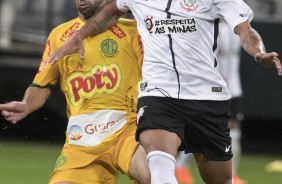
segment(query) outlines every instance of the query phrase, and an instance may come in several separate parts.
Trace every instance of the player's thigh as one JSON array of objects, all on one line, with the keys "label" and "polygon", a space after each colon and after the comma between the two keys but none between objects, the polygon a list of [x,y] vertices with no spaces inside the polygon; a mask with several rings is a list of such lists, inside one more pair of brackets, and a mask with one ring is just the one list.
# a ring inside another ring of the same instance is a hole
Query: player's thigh
[{"label": "player's thigh", "polygon": [[[90,154],[85,152],[74,148],[74,146],[68,145],[63,148],[61,156],[58,159],[54,170],[50,177],[49,184],[53,184],[62,182],[71,183],[87,184],[104,183],[116,183],[119,172],[112,161],[112,155],[107,152],[99,154],[100,155]],[[89,148],[88,151],[92,150],[94,148]],[[102,149],[102,147],[99,148]]]},{"label": "player's thigh", "polygon": [[146,154],[142,147],[137,143],[135,139],[136,125],[135,121],[129,124],[123,132],[120,138],[115,150],[115,154],[117,154],[117,163],[118,167],[123,174],[127,175],[132,182],[133,183],[150,183],[150,175],[149,170],[146,163]]},{"label": "player's thigh", "polygon": [[113,168],[109,169],[107,168],[108,166],[107,164],[103,164],[101,160],[101,163],[93,163],[88,166],[72,169],[65,169],[55,171],[50,179],[49,184],[102,184],[100,183],[107,184],[117,183],[118,174],[118,170]]},{"label": "player's thigh", "polygon": [[181,143],[181,138],[184,139],[184,124],[181,118],[179,118],[179,111],[177,108],[179,104],[179,100],[165,97],[155,97],[149,96],[147,97],[142,97],[138,99],[138,122],[136,134],[136,138],[141,144],[147,153],[151,152],[156,150],[165,152],[175,156],[179,147]]},{"label": "player's thigh", "polygon": [[232,177],[231,160],[217,161],[206,158],[202,153],[194,153],[194,157],[196,161],[201,176],[205,182],[205,183],[210,184],[215,184],[219,183],[232,184]]},{"label": "player's thigh", "polygon": [[162,151],[170,154],[174,156],[174,158],[177,154],[177,151],[181,143],[181,140],[177,134],[173,132],[167,131],[169,130],[159,129],[147,129],[149,130],[144,130],[140,135],[140,142],[143,147],[147,153],[158,150],[158,151]]}]

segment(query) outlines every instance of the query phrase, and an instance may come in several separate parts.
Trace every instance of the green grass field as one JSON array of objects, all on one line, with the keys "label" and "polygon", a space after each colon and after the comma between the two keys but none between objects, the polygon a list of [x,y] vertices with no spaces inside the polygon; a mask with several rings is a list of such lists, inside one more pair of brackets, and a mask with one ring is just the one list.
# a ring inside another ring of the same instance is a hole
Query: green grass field
[{"label": "green grass field", "polygon": [[[53,169],[56,160],[60,153],[61,145],[57,145],[45,143],[17,142],[0,141],[0,184],[47,184],[48,178]],[[270,162],[277,160],[282,160],[282,155],[265,155],[243,154],[243,155],[239,171],[240,176],[244,179],[248,181],[248,184],[282,184],[282,173],[276,172],[269,173],[265,170],[265,166]],[[192,161],[191,170],[195,180],[195,184],[203,184],[199,175],[194,161]],[[121,174],[118,184],[125,184],[130,183],[128,179]]]}]

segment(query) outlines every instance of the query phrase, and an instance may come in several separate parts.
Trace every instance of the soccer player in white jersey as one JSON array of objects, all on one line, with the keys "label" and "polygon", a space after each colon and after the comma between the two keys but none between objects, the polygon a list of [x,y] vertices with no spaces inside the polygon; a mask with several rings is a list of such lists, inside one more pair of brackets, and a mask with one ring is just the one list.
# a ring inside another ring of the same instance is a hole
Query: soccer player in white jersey
[{"label": "soccer player in white jersey", "polygon": [[[231,101],[231,108],[229,121],[230,131],[230,135],[232,139],[232,145],[231,149],[233,154],[232,163],[232,172],[234,184],[245,184],[246,182],[239,177],[237,172],[241,154],[241,145],[240,141],[241,137],[241,122],[244,116],[240,109],[241,104],[242,90],[240,75],[240,53],[241,47],[240,40],[238,36],[234,34],[233,30],[223,21],[220,25],[220,33],[218,39],[218,55],[217,53],[218,68],[220,73],[226,82],[229,90],[232,96]],[[178,182],[182,184],[192,184],[193,180],[192,176],[189,170],[190,160],[191,154],[184,154],[184,152],[180,152],[177,157],[176,162],[176,174]]]},{"label": "soccer player in white jersey", "polygon": [[151,175],[151,184],[177,183],[175,175],[175,157],[178,150],[182,150],[193,153],[203,180],[208,184],[232,184],[231,160],[232,156],[230,134],[229,136],[228,115],[231,95],[224,80],[218,71],[215,53],[217,49],[218,24],[220,19],[224,19],[240,38],[242,45],[246,52],[253,56],[255,61],[269,68],[275,68],[280,76],[282,73],[281,65],[277,52],[266,53],[262,40],[258,33],[252,29],[249,23],[253,14],[251,9],[241,0],[102,0],[100,4],[100,11],[95,13],[93,17],[62,47],[54,52],[48,61],[54,63],[63,56],[77,52],[83,59],[84,52],[82,40],[89,36],[95,35],[113,25],[120,16],[129,10],[133,13],[144,45],[144,55],[142,75],[143,80],[139,85],[138,113],[136,139],[144,148],[147,154],[147,160]]}]

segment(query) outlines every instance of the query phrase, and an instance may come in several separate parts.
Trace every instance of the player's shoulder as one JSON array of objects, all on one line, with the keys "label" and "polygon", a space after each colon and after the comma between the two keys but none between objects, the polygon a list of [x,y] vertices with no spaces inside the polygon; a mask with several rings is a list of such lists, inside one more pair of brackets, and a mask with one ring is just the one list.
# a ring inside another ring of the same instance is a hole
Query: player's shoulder
[{"label": "player's shoulder", "polygon": [[130,29],[137,29],[136,26],[137,28],[137,24],[135,20],[131,19],[124,18],[120,18],[117,22],[117,25]]},{"label": "player's shoulder", "polygon": [[78,18],[76,18],[71,20],[70,20],[61,24],[57,26],[52,30],[51,34],[59,34],[61,32],[65,33],[66,32],[71,33],[79,29],[79,28],[85,23]]},{"label": "player's shoulder", "polygon": [[[121,29],[123,33],[124,32],[127,36],[127,38],[137,37],[135,36],[138,35],[137,25],[136,21],[132,19],[121,18],[117,21],[116,26],[116,28]],[[115,27],[114,25],[113,27]]]}]

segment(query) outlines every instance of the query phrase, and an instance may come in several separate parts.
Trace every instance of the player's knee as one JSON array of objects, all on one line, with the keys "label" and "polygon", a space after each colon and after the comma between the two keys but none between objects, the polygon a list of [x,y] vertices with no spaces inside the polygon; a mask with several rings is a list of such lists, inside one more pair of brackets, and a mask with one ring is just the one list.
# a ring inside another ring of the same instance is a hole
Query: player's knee
[{"label": "player's knee", "polygon": [[138,146],[138,147],[133,156],[130,163],[129,172],[132,177],[137,180],[142,184],[150,184],[150,172],[148,166],[146,162],[146,153],[142,147],[143,146]]},{"label": "player's knee", "polygon": [[142,172],[139,180],[139,182],[142,184],[150,184],[151,182],[151,180],[150,173],[146,174],[142,174]]},{"label": "player's knee", "polygon": [[143,162],[145,163],[140,163],[136,162],[134,167],[131,167],[130,171],[129,172],[132,178],[133,178],[139,182],[136,183],[146,184],[150,184],[151,182],[150,172],[148,167],[145,161]]}]

